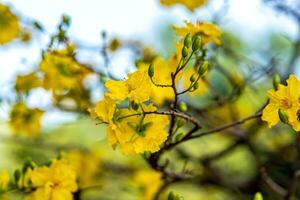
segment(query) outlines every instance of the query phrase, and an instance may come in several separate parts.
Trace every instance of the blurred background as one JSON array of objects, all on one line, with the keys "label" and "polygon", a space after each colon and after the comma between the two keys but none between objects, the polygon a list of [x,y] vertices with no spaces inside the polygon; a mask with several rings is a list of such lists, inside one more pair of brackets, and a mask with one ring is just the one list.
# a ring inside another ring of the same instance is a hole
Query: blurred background
[{"label": "blurred background", "polygon": [[[109,163],[106,167],[117,164],[139,168],[147,168],[140,156],[122,156],[118,150],[114,151],[106,143],[105,126],[96,124],[88,116],[72,112],[67,112],[52,105],[51,93],[41,88],[36,89],[26,97],[26,103],[31,107],[37,107],[46,111],[42,119],[42,137],[35,139],[25,139],[21,137],[12,137],[9,125],[11,106],[18,98],[15,92],[15,82],[17,75],[29,73],[37,69],[43,53],[50,41],[50,36],[56,31],[62,15],[68,15],[72,21],[67,36],[78,48],[77,58],[80,62],[87,63],[97,69],[108,65],[111,73],[120,79],[124,79],[127,72],[135,71],[135,65],[138,57],[133,48],[122,48],[108,53],[109,63],[101,51],[104,44],[118,41],[122,44],[141,44],[162,57],[167,58],[174,53],[177,39],[172,25],[182,26],[185,20],[194,22],[205,21],[216,23],[222,31],[222,46],[218,47],[212,46],[210,58],[233,78],[232,82],[224,84],[224,77],[216,72],[212,72],[210,79],[218,94],[225,95],[242,82],[247,86],[238,95],[238,101],[233,100],[224,106],[218,107],[210,113],[215,123],[232,121],[232,109],[238,112],[235,118],[248,116],[262,106],[266,99],[266,91],[272,87],[271,77],[275,73],[280,73],[284,81],[291,73],[300,77],[299,57],[300,43],[300,2],[291,0],[282,1],[270,0],[211,0],[204,6],[193,12],[182,5],[175,5],[171,7],[162,6],[158,0],[111,0],[107,1],[95,0],[40,0],[3,0],[19,18],[24,28],[30,35],[28,40],[17,39],[0,47],[0,121],[0,169],[14,169],[19,166],[29,157],[41,164],[61,152],[76,148],[87,148]],[[293,145],[296,137],[292,129],[283,125],[267,131],[266,127],[260,122],[256,122],[241,127],[256,133],[251,136],[252,144],[257,147],[262,156],[258,158],[247,145],[241,144],[222,159],[218,159],[209,167],[223,171],[216,183],[206,181],[203,187],[193,183],[180,183],[171,187],[189,200],[203,199],[214,200],[251,199],[256,190],[265,190],[266,199],[277,199],[258,183],[259,166],[257,159],[264,164],[271,162],[271,174],[276,180],[283,181],[283,185],[287,184],[293,169],[299,165],[296,161],[296,153]],[[166,156],[179,161],[178,168],[186,163],[185,155],[190,155],[198,159],[221,151],[234,143],[232,137],[214,135],[203,139],[189,142],[175,153],[171,152]],[[122,199],[132,200],[141,198],[132,180],[124,175],[116,185],[109,180],[119,178],[115,172],[101,173],[101,189],[88,193],[86,199]],[[91,99],[94,103],[102,97],[104,89],[98,77],[92,76],[86,83],[86,87],[91,89]],[[195,113],[208,105],[207,95],[202,98],[187,97],[190,105]],[[197,162],[188,163],[189,168],[204,174],[207,167]],[[38,22],[43,31],[39,31],[32,27],[33,22]],[[120,174],[128,172],[120,168]],[[273,159],[268,159],[271,154]],[[273,163],[276,158],[278,163]]]}]

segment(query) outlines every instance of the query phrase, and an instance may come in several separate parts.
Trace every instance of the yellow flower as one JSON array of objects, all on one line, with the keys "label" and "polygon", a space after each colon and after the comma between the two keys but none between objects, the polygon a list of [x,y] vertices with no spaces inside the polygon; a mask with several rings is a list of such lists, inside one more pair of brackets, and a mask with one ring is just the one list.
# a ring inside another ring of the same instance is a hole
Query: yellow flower
[{"label": "yellow flower", "polygon": [[175,30],[178,36],[184,37],[189,33],[192,35],[196,35],[196,34],[201,36],[202,45],[205,45],[211,42],[214,42],[218,45],[222,44],[221,43],[220,37],[222,33],[221,32],[219,28],[215,25],[211,23],[199,22],[198,22],[195,24],[194,24],[190,22],[185,22],[186,26],[184,27],[174,27]]},{"label": "yellow flower", "polygon": [[117,81],[111,80],[107,81],[105,85],[108,90],[107,96],[108,96],[113,99],[122,101],[127,98],[138,103],[141,103],[145,101],[149,100],[151,91],[151,85],[150,80],[147,73],[147,69],[145,68],[141,68],[136,71],[128,75],[128,79],[124,81]]},{"label": "yellow flower", "polygon": [[42,83],[40,79],[37,75],[36,73],[28,73],[30,74],[22,75],[17,76],[15,84],[15,87],[18,92],[27,92],[34,88],[36,88],[42,86]]},{"label": "yellow flower", "polygon": [[10,178],[9,174],[7,170],[4,170],[0,172],[0,191],[5,191],[8,187],[9,181],[10,183]]},{"label": "yellow flower", "polygon": [[19,36],[20,32],[20,28],[19,21],[18,17],[13,13],[11,12],[10,8],[5,5],[0,3],[0,45],[10,42]]},{"label": "yellow flower", "polygon": [[73,198],[72,193],[76,192],[78,187],[76,181],[76,174],[72,166],[67,163],[66,161],[62,160],[53,160],[50,167],[45,166],[36,168],[27,172],[27,174],[30,179],[31,185],[35,190],[26,197],[25,200],[72,200]]},{"label": "yellow flower", "polygon": [[26,104],[22,103],[16,103],[12,108],[10,115],[10,125],[15,134],[23,134],[29,136],[35,136],[39,134],[40,134],[41,130],[41,119],[44,113],[42,110],[36,108],[32,109],[28,108]]},{"label": "yellow flower", "polygon": [[54,91],[59,90],[67,90],[72,88],[75,89],[81,85],[84,78],[91,73],[90,69],[79,63],[72,57],[66,49],[62,49],[64,50],[47,52],[40,63],[40,69],[44,74],[44,86],[46,89],[50,89]]},{"label": "yellow flower", "polygon": [[193,11],[195,9],[201,6],[202,6],[207,3],[207,0],[160,0],[161,4],[167,6],[171,6],[175,4],[181,4],[185,6],[189,9]]},{"label": "yellow flower", "polygon": [[291,75],[287,81],[287,86],[281,85],[280,83],[278,90],[276,91],[272,90],[268,91],[268,96],[270,101],[269,103],[263,111],[262,119],[267,122],[268,122],[269,127],[273,127],[275,125],[279,122],[279,117],[278,112],[279,108],[287,114],[289,124],[293,126],[293,127],[296,131],[300,131],[300,89],[299,91],[300,86],[300,82],[296,77],[295,75]]},{"label": "yellow flower", "polygon": [[[151,152],[155,152],[159,150],[161,145],[167,138],[168,132],[167,134],[166,127],[169,122],[168,116],[152,114],[148,114],[144,116],[140,115],[135,115],[137,112],[133,110],[126,109],[122,109],[120,115],[124,118],[117,121],[115,127],[109,126],[108,135],[116,141],[116,143],[120,145],[121,150],[124,154],[139,153],[143,153],[147,151]],[[143,110],[146,112],[152,112],[157,109],[152,105],[143,105]],[[137,111],[141,113],[141,110]],[[129,115],[131,117],[125,117]]]},{"label": "yellow flower", "polygon": [[92,152],[84,152],[77,149],[78,150],[73,150],[67,153],[65,157],[65,158],[70,164],[76,172],[76,173],[78,177],[80,187],[83,187],[91,185],[94,183],[101,169],[102,163],[100,158],[96,153]]},{"label": "yellow flower", "polygon": [[154,196],[161,186],[162,184],[161,173],[157,172],[153,170],[141,170],[137,172],[134,177],[135,184],[140,188],[141,192],[139,200],[152,200]]}]

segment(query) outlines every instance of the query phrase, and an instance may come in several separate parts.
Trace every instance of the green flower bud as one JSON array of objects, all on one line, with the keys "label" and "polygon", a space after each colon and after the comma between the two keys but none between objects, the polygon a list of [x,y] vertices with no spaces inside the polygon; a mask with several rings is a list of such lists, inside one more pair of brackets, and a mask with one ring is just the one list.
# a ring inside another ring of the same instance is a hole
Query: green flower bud
[{"label": "green flower bud", "polygon": [[65,15],[63,15],[62,18],[62,22],[67,25],[70,25],[70,21],[71,21],[69,16]]},{"label": "green flower bud", "polygon": [[195,84],[194,82],[193,89],[195,90],[199,88],[199,83],[197,81]]},{"label": "green flower bud", "polygon": [[14,171],[14,177],[15,183],[18,183],[19,179],[20,181],[21,175],[22,175],[21,170],[18,169]]},{"label": "green flower bud", "polygon": [[177,117],[176,120],[176,126],[179,128],[183,126],[184,126],[185,122],[185,120],[181,118]]},{"label": "green flower bud", "polygon": [[154,68],[153,64],[150,64],[148,70],[148,74],[151,79],[154,75]]},{"label": "green flower bud", "polygon": [[263,197],[261,193],[259,192],[258,191],[255,195],[253,200],[263,200]]},{"label": "green flower bud", "polygon": [[194,38],[192,46],[192,50],[195,51],[196,51],[201,48],[201,37],[198,35],[197,34]]},{"label": "green flower bud", "polygon": [[203,76],[208,69],[209,67],[210,69],[210,65],[208,61],[204,61],[201,65],[198,70],[198,72],[200,76]]},{"label": "green flower bud", "polygon": [[275,90],[277,90],[279,86],[279,85],[281,82],[281,78],[279,74],[275,74],[273,77],[273,86]]},{"label": "green flower bud", "polygon": [[176,135],[175,138],[175,142],[177,142],[181,140],[183,136],[183,133],[180,133]]},{"label": "green flower bud", "polygon": [[182,57],[184,58],[188,56],[188,50],[186,46],[185,45],[182,49]]},{"label": "green flower bud", "polygon": [[285,112],[281,109],[279,109],[278,112],[279,117],[281,121],[282,122],[286,124],[288,124],[288,117]]},{"label": "green flower bud", "polygon": [[170,192],[169,192],[168,196],[168,200],[182,200],[182,198],[177,194],[172,191]]},{"label": "green flower bud", "polygon": [[179,110],[183,112],[186,112],[187,110],[187,106],[185,102],[181,101],[179,104]]},{"label": "green flower bud", "polygon": [[133,110],[138,110],[139,108],[139,104],[133,101],[131,101],[131,106]]},{"label": "green flower bud", "polygon": [[26,172],[28,168],[34,169],[36,166],[36,164],[31,160],[26,160],[23,165],[23,169],[22,170],[24,174]]},{"label": "green flower bud", "polygon": [[185,37],[184,42],[184,46],[188,48],[190,47],[192,42],[192,38],[190,33],[188,33]]},{"label": "green flower bud", "polygon": [[195,82],[196,80],[196,75],[194,73],[190,78],[190,82]]}]

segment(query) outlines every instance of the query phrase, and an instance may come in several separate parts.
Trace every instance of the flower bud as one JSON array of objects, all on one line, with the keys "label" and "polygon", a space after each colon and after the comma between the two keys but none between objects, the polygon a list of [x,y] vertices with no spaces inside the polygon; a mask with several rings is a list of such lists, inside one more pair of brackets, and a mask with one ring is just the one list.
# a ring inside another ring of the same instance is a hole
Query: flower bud
[{"label": "flower bud", "polygon": [[148,74],[151,79],[154,75],[154,68],[153,64],[150,64],[148,70]]},{"label": "flower bud", "polygon": [[282,122],[286,124],[288,124],[288,117],[285,112],[281,109],[279,109],[278,112],[279,117],[281,121]]},{"label": "flower bud", "polygon": [[15,183],[18,183],[19,179],[20,181],[21,175],[22,175],[21,170],[18,169],[14,171],[14,177]]},{"label": "flower bud", "polygon": [[197,81],[195,84],[194,82],[193,89],[195,90],[199,88],[199,83]]},{"label": "flower bud", "polygon": [[253,200],[263,200],[263,197],[261,193],[259,192],[258,191],[255,195]]},{"label": "flower bud", "polygon": [[181,118],[176,118],[176,126],[179,128],[183,126],[184,126],[185,122],[185,120]]},{"label": "flower bud", "polygon": [[175,137],[175,142],[176,142],[180,141],[183,137],[183,133],[178,133]]},{"label": "flower bud", "polygon": [[199,75],[202,76],[203,76],[210,66],[209,62],[208,61],[204,61],[201,65],[198,70]]},{"label": "flower bud", "polygon": [[190,47],[192,42],[192,38],[190,33],[188,33],[185,37],[184,42],[184,46],[188,48]]},{"label": "flower bud", "polygon": [[186,46],[185,45],[182,49],[182,57],[184,58],[188,56],[188,50]]},{"label": "flower bud", "polygon": [[36,165],[33,161],[29,160],[26,160],[23,165],[23,173],[25,173],[26,172],[28,168],[34,169],[36,166]]},{"label": "flower bud", "polygon": [[190,78],[190,82],[195,82],[196,80],[196,75],[194,73]]},{"label": "flower bud", "polygon": [[201,37],[198,35],[197,34],[194,38],[192,46],[192,50],[195,51],[196,51],[201,48]]},{"label": "flower bud", "polygon": [[136,111],[137,110],[139,109],[139,104],[133,101],[131,101],[131,105],[132,109]]},{"label": "flower bud", "polygon": [[273,77],[273,86],[275,90],[277,90],[279,86],[280,82],[281,84],[281,79],[280,75],[276,73]]},{"label": "flower bud", "polygon": [[185,102],[181,101],[179,104],[179,110],[183,112],[186,112],[187,110],[187,106]]},{"label": "flower bud", "polygon": [[168,194],[168,200],[181,200],[182,198],[177,194],[172,191]]}]

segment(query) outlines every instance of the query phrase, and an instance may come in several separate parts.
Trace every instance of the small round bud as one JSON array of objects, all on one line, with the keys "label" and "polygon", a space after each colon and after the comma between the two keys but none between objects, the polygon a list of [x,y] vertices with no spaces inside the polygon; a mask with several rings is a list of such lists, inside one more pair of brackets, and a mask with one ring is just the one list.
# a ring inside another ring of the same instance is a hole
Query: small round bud
[{"label": "small round bud", "polygon": [[154,75],[154,68],[153,64],[150,64],[148,70],[148,74],[151,79]]},{"label": "small round bud", "polygon": [[263,200],[263,197],[261,193],[259,192],[258,191],[255,195],[253,200]]},{"label": "small round bud", "polygon": [[21,174],[21,171],[18,169],[14,171],[14,177],[15,183],[18,183],[19,179],[20,180],[22,172]]},{"label": "small round bud", "polygon": [[188,50],[186,46],[185,45],[182,49],[182,57],[184,58],[188,56]]},{"label": "small round bud", "polygon": [[194,82],[193,89],[195,90],[199,88],[199,83],[197,81],[195,84]]},{"label": "small round bud", "polygon": [[200,76],[203,76],[208,69],[209,67],[210,69],[210,65],[208,61],[204,61],[201,65],[198,70],[198,72]]},{"label": "small round bud", "polygon": [[185,120],[181,118],[176,118],[176,126],[179,128],[183,126],[184,126],[185,122]]},{"label": "small round bud", "polygon": [[26,172],[28,168],[34,169],[36,166],[36,165],[33,161],[29,160],[26,160],[23,165],[23,173],[25,173]]},{"label": "small round bud", "polygon": [[279,74],[275,74],[273,77],[273,86],[275,90],[278,90],[279,85],[281,82],[281,78]]},{"label": "small round bud", "polygon": [[196,75],[194,73],[190,78],[190,82],[195,82],[196,80]]},{"label": "small round bud", "polygon": [[192,42],[192,38],[190,33],[188,33],[185,37],[184,42],[184,46],[188,48],[190,47]]},{"label": "small round bud", "polygon": [[288,124],[288,117],[285,112],[281,109],[279,109],[278,112],[279,117],[281,121],[282,122],[286,124]]},{"label": "small round bud", "polygon": [[186,112],[187,110],[187,106],[185,102],[181,101],[179,104],[179,110],[183,112]]},{"label": "small round bud", "polygon": [[136,111],[137,110],[139,109],[139,104],[133,101],[131,101],[131,105],[132,109]]},{"label": "small round bud", "polygon": [[168,194],[168,200],[181,200],[181,197],[177,194],[172,191]]},{"label": "small round bud", "polygon": [[192,46],[192,50],[195,51],[196,51],[201,48],[201,37],[198,35],[197,34],[194,38]]},{"label": "small round bud", "polygon": [[65,15],[63,15],[62,18],[62,22],[67,25],[71,25],[70,24],[71,21],[69,16]]}]

